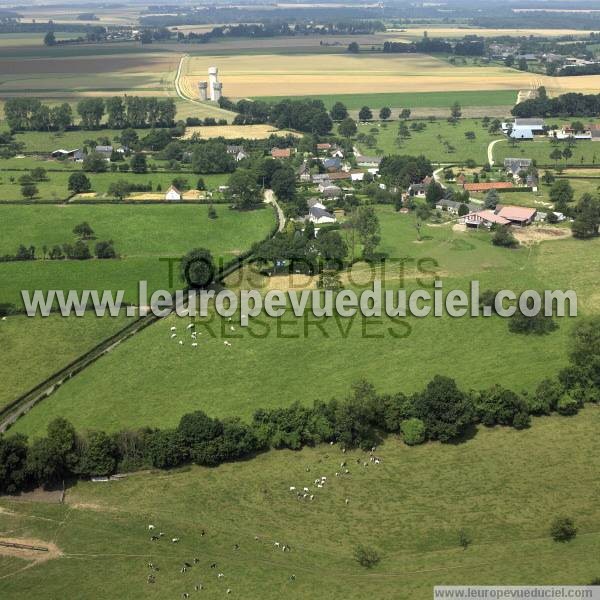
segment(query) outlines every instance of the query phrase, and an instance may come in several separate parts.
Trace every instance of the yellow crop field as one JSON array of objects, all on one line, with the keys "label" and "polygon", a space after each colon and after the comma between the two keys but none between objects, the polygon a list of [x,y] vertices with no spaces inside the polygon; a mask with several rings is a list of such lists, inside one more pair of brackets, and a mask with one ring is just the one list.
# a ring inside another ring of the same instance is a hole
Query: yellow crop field
[{"label": "yellow crop field", "polygon": [[197,127],[193,126],[187,127],[183,139],[190,139],[194,134],[203,139],[208,139],[220,137],[228,139],[246,138],[247,139],[264,139],[274,134],[283,135],[289,134],[298,136],[298,134],[293,132],[278,129],[272,126],[264,124],[257,124],[255,125],[229,125],[219,126]]},{"label": "yellow crop field", "polygon": [[224,95],[235,98],[261,96],[291,96],[337,94],[356,94],[396,92],[472,91],[529,88],[544,84],[552,95],[571,91],[594,92],[600,88],[600,76],[554,78],[510,69],[503,66],[451,65],[447,61],[426,55],[322,55],[317,62],[313,56],[300,55],[194,56],[186,61],[182,72],[181,85],[190,97],[197,97],[197,82],[205,79],[209,66],[218,66]]}]

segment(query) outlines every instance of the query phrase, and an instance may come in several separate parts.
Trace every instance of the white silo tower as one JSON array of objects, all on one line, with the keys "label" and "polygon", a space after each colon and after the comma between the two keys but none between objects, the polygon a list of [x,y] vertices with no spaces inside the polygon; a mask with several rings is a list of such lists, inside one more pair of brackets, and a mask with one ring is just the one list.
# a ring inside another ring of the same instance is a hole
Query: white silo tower
[{"label": "white silo tower", "polygon": [[209,81],[209,87],[210,99],[215,102],[215,86],[218,82],[218,68],[213,66],[214,67],[209,67],[208,71]]},{"label": "white silo tower", "polygon": [[205,81],[200,81],[198,84],[199,93],[199,97],[201,101],[207,101],[208,97],[208,83]]},{"label": "white silo tower", "polygon": [[213,85],[213,96],[212,100],[216,102],[218,102],[222,95],[222,90],[223,84],[220,82],[215,82]]}]

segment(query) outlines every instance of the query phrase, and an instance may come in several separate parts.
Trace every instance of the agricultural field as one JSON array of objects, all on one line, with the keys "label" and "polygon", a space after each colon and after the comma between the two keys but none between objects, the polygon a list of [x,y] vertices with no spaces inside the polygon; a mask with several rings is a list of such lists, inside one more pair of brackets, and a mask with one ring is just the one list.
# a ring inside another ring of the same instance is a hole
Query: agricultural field
[{"label": "agricultural field", "polygon": [[270,208],[248,212],[238,212],[221,205],[216,207],[217,219],[209,219],[207,205],[72,205],[0,206],[0,254],[14,254],[19,244],[36,246],[40,257],[42,247],[74,242],[73,226],[85,221],[90,224],[99,240],[112,240],[120,258],[112,260],[62,261],[40,260],[0,264],[1,281],[0,301],[21,305],[20,289],[72,289],[125,290],[125,301],[137,302],[137,282],[146,278],[149,289],[170,289],[180,286],[180,282],[170,280],[168,259],[178,259],[190,249],[199,246],[210,248],[216,258],[221,257],[226,261],[236,256],[267,235],[274,224],[274,215]]},{"label": "agricultural field", "polygon": [[[147,425],[174,425],[183,413],[199,408],[214,416],[240,416],[247,420],[258,407],[286,406],[297,400],[310,405],[315,400],[345,395],[351,381],[377,373],[377,385],[381,392],[417,390],[436,373],[452,376],[465,388],[480,388],[501,381],[507,386],[530,391],[546,375],[565,365],[567,341],[572,322],[563,319],[558,330],[545,337],[512,335],[503,319],[408,318],[396,323],[384,318],[361,323],[359,319],[317,319],[311,315],[305,322],[287,315],[279,321],[265,317],[248,329],[229,330],[230,322],[216,318],[198,322],[197,329],[203,331],[198,348],[176,344],[169,337],[171,325],[183,330],[187,321],[170,318],[146,330],[87,369],[17,423],[14,430],[39,435],[53,417],[68,414],[79,429],[93,425],[110,430]],[[576,289],[580,298],[579,308],[582,313],[599,312],[597,277],[599,239],[585,244],[568,238],[514,251],[493,247],[488,234],[454,232],[450,226],[428,226],[423,232],[423,241],[417,243],[413,217],[386,208],[379,211],[382,233],[381,251],[391,257],[432,258],[440,264],[437,270],[447,289],[468,289],[468,280],[479,279],[481,288],[544,289],[550,280],[557,289]],[[347,283],[368,285],[368,269],[359,269]],[[401,274],[392,267],[383,276],[389,284],[399,284]],[[402,368],[379,370],[381,355]],[[408,270],[406,287],[415,287],[415,273]],[[586,269],[572,273],[571,264],[587,264]],[[235,377],[229,376],[229,362],[235,360]],[[117,398],[112,383],[116,378],[120,383]],[[476,371],[457,367],[477,363]],[[223,339],[231,339],[232,348],[223,347]],[[208,379],[202,377],[205,371],[216,375]],[[167,411],[162,397],[170,397]],[[307,381],[319,382],[308,389]],[[425,286],[432,278],[424,275]],[[321,376],[326,365],[327,377]]]},{"label": "agricultural field", "polygon": [[[0,388],[0,410],[6,404],[31,389],[46,378],[83,354],[99,343],[126,325],[126,318],[122,316],[111,318],[100,318],[90,315],[75,319],[65,319],[55,315],[45,318],[38,317],[30,318],[23,315],[9,316],[0,323],[0,342],[5,360],[0,364],[0,378],[3,382]],[[26,368],[15,368],[15,365],[26,365]]]},{"label": "agricultural field", "polygon": [[[590,407],[573,417],[547,417],[534,419],[531,429],[481,428],[474,438],[459,444],[429,444],[409,449],[392,436],[377,449],[382,464],[365,468],[354,463],[369,456],[357,450],[342,454],[339,446],[271,451],[244,462],[224,464],[216,468],[193,467],[170,471],[134,474],[120,481],[101,483],[82,482],[67,490],[64,504],[0,499],[0,528],[15,537],[53,543],[57,546],[50,559],[37,564],[12,556],[0,556],[0,594],[7,600],[22,598],[22,589],[43,589],[47,597],[61,597],[76,590],[78,599],[95,599],[110,582],[111,596],[135,599],[179,597],[201,583],[208,598],[222,597],[231,588],[231,597],[266,600],[320,598],[428,600],[434,585],[485,584],[508,582],[512,584],[586,584],[598,577],[600,545],[597,472],[600,467],[600,410]],[[548,530],[553,517],[567,513],[580,529],[575,540],[565,545],[551,541]],[[314,476],[327,475],[328,483],[311,502],[298,501],[288,487],[310,485]],[[352,555],[359,543],[377,549],[382,562],[368,571],[359,566]],[[334,478],[341,457],[351,465],[348,477]],[[151,542],[147,524],[154,524],[166,537],[157,542]],[[146,583],[149,561],[159,568],[154,585]],[[473,539],[466,551],[457,542],[462,529]],[[275,549],[274,540],[290,545],[291,553]],[[179,573],[185,560],[193,565],[186,574]],[[173,535],[180,538],[179,545],[167,542]]]},{"label": "agricultural field", "polygon": [[108,96],[127,93],[136,95],[167,96],[174,94],[173,80],[179,61],[178,54],[150,52],[127,53],[122,51],[121,44],[116,44],[111,47],[107,45],[100,48],[93,46],[77,49],[77,57],[73,56],[73,49],[59,46],[55,51],[65,56],[55,56],[45,51],[42,56],[24,57],[20,50],[12,56],[3,55],[0,59],[0,97],[19,96],[33,94],[42,99],[56,99],[81,98],[89,95],[98,96]]},{"label": "agricultural field", "polygon": [[362,55],[322,55],[316,66],[312,56],[267,54],[263,55],[209,56],[192,56],[185,63],[182,73],[182,88],[196,91],[198,81],[205,79],[209,66],[218,65],[225,95],[235,98],[271,96],[300,96],[349,94],[396,93],[400,91],[425,92],[512,90],[531,87],[534,82],[545,86],[550,93],[563,93],[569,91],[595,91],[600,85],[600,76],[554,78],[521,72],[502,66],[452,65],[443,59],[427,55],[366,54]]},{"label": "agricultural field", "polygon": [[183,139],[189,139],[195,136],[201,139],[209,139],[221,137],[227,139],[266,139],[273,135],[281,135],[279,136],[292,135],[299,136],[299,134],[291,131],[284,130],[280,130],[270,125],[264,124],[259,124],[255,125],[236,125],[214,126],[187,126]]}]

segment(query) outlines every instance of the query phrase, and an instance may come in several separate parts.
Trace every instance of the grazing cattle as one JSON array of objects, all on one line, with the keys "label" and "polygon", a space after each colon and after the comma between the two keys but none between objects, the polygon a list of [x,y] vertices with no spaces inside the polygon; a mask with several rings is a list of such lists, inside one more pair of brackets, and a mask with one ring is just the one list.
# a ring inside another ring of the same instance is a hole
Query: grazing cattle
[{"label": "grazing cattle", "polygon": [[342,468],[346,466],[346,461],[342,461],[340,464],[340,468],[341,466]]},{"label": "grazing cattle", "polygon": [[215,564],[217,563],[212,563],[210,566],[211,569],[215,569],[217,565]]},{"label": "grazing cattle", "polygon": [[296,487],[294,486],[290,486],[289,490],[291,491],[295,491],[296,489]]},{"label": "grazing cattle", "polygon": [[303,490],[305,492],[309,492],[309,488],[308,487],[304,487]]},{"label": "grazing cattle", "polygon": [[226,591],[227,594],[230,594],[231,593],[231,589],[228,588]]},{"label": "grazing cattle", "polygon": [[290,581],[294,581],[296,580],[296,576],[293,574],[291,575],[290,576]]},{"label": "grazing cattle", "polygon": [[274,546],[279,548],[280,547],[280,543],[278,542],[274,542]]},{"label": "grazing cattle", "polygon": [[148,530],[154,530],[155,528],[155,526],[151,524],[148,525]]},{"label": "grazing cattle", "polygon": [[346,451],[346,450],[344,447],[342,450],[342,453],[345,453]]},{"label": "grazing cattle", "polygon": [[175,331],[176,329],[175,325],[174,327],[173,325],[170,329],[170,331]]},{"label": "grazing cattle", "polygon": [[237,550],[241,549],[240,548],[239,544],[235,543],[237,544],[234,544],[233,549],[237,551]]},{"label": "grazing cattle", "polygon": [[335,472],[335,476],[338,477],[339,476],[339,472]]},{"label": "grazing cattle", "polygon": [[195,585],[194,588],[195,591],[199,591],[203,589],[203,588],[202,584],[197,584],[199,585]]},{"label": "grazing cattle", "polygon": [[225,577],[224,576],[224,574],[222,573],[220,573],[217,575],[218,579]]},{"label": "grazing cattle", "polygon": [[349,470],[347,469],[344,470],[345,474],[349,474]]},{"label": "grazing cattle", "polygon": [[177,537],[173,537],[175,538],[172,538],[172,543],[177,543],[181,540]]},{"label": "grazing cattle", "polygon": [[202,529],[201,533],[201,537],[205,536],[206,533],[204,529]]},{"label": "grazing cattle", "polygon": [[187,570],[188,569],[184,566],[185,567],[182,567],[180,571],[182,574],[186,572]]},{"label": "grazing cattle", "polygon": [[151,537],[151,541],[155,541],[159,540],[159,536],[153,535]]},{"label": "grazing cattle", "polygon": [[178,334],[174,333],[172,334],[171,334],[170,338],[171,336],[171,340],[172,339],[178,336],[176,335]]},{"label": "grazing cattle", "polygon": [[236,330],[235,329],[233,326],[230,326],[230,329],[232,332]]},{"label": "grazing cattle", "polygon": [[191,323],[189,324],[188,324],[187,328],[188,330],[194,327],[194,325],[195,324]]},{"label": "grazing cattle", "polygon": [[349,500],[347,497],[345,500],[345,504],[349,504]]},{"label": "grazing cattle", "polygon": [[194,564],[198,564],[199,562],[199,558],[194,558]]},{"label": "grazing cattle", "polygon": [[303,500],[304,499],[309,496],[308,495],[307,492],[306,494],[305,492],[302,496]]},{"label": "grazing cattle", "polygon": [[198,346],[197,342],[194,342],[190,345],[195,348],[196,347]]},{"label": "grazing cattle", "polygon": [[319,488],[323,488],[323,486],[320,482],[319,484],[317,484],[318,489]]},{"label": "grazing cattle", "polygon": [[310,495],[310,500],[313,500],[314,499],[314,495]]},{"label": "grazing cattle", "polygon": [[380,464],[380,460],[379,459],[375,459],[374,463],[377,465]]},{"label": "grazing cattle", "polygon": [[150,574],[149,574],[147,578],[147,582],[150,584],[151,584],[155,583],[155,579],[154,575]]},{"label": "grazing cattle", "polygon": [[322,476],[321,479],[322,482],[324,482],[328,479],[327,478],[326,476]]}]

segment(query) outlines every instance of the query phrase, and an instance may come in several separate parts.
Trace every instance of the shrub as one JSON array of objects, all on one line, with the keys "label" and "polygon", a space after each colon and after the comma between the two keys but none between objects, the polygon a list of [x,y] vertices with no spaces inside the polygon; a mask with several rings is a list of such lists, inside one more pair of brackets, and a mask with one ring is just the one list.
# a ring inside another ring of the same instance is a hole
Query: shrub
[{"label": "shrub", "polygon": [[559,542],[567,542],[575,538],[577,533],[577,530],[572,519],[568,517],[557,517],[553,522],[550,529],[550,533],[553,540]]},{"label": "shrub", "polygon": [[472,539],[470,535],[463,529],[462,528],[459,532],[458,538],[459,544],[465,551],[472,542]]},{"label": "shrub", "polygon": [[539,313],[537,315],[530,317],[526,316],[519,311],[518,311],[509,319],[508,328],[511,333],[517,333],[543,335],[551,332],[557,329],[558,326],[552,317]]},{"label": "shrub", "polygon": [[425,441],[426,433],[426,428],[424,422],[420,419],[416,418],[412,418],[402,422],[400,427],[404,443],[410,446],[421,444]]},{"label": "shrub", "polygon": [[354,554],[355,558],[360,565],[366,568],[372,568],[380,562],[380,558],[378,554],[374,549],[360,545],[355,549]]},{"label": "shrub", "polygon": [[569,394],[564,394],[559,400],[557,405],[557,409],[558,413],[564,416],[571,416],[577,414],[579,407],[579,402]]}]

